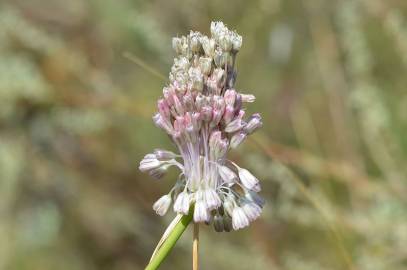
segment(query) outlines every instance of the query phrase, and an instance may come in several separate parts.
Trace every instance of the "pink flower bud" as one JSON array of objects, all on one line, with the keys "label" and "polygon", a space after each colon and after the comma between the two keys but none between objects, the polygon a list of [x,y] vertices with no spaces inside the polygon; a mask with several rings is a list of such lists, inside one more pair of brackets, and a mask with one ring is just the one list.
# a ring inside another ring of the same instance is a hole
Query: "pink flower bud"
[{"label": "pink flower bud", "polygon": [[238,133],[237,133],[232,136],[230,143],[231,148],[237,148],[237,146],[239,146],[244,140],[247,136],[246,133],[242,132]]},{"label": "pink flower bud", "polygon": [[254,132],[256,130],[262,126],[261,117],[260,115],[256,113],[257,114],[253,114],[248,121],[247,125],[244,127],[244,131],[248,134],[250,134]]},{"label": "pink flower bud", "polygon": [[222,112],[220,110],[214,109],[213,112],[213,116],[211,121],[211,125],[209,126],[213,127],[217,126],[219,123],[222,117]]},{"label": "pink flower bud", "polygon": [[225,111],[223,117],[225,124],[231,123],[230,122],[233,118],[235,113],[234,109],[231,105],[227,105],[225,109]]},{"label": "pink flower bud", "polygon": [[158,110],[162,117],[167,118],[171,117],[170,116],[170,110],[168,105],[165,100],[161,99],[159,100],[158,101]]},{"label": "pink flower bud", "polygon": [[203,121],[207,122],[211,121],[212,117],[212,108],[208,106],[204,106],[201,110],[201,114],[202,118]]},{"label": "pink flower bud", "polygon": [[236,99],[236,95],[237,95],[235,90],[233,89],[229,89],[225,91],[224,98],[226,105],[232,106],[233,108]]}]

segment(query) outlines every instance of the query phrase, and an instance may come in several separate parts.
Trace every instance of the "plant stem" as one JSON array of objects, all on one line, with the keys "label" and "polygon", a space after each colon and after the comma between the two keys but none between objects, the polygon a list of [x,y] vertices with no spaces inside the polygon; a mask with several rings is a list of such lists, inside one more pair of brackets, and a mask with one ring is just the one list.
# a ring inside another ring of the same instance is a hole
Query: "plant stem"
[{"label": "plant stem", "polygon": [[193,216],[193,207],[190,208],[192,208],[189,213],[188,215],[184,215],[181,219],[174,227],[174,228],[169,234],[167,238],[151,260],[150,262],[145,269],[146,270],[156,270],[160,266],[163,261],[168,255],[175,245],[177,241],[185,230],[191,221]]},{"label": "plant stem", "polygon": [[198,270],[199,268],[199,223],[194,223],[193,236],[193,270]]}]

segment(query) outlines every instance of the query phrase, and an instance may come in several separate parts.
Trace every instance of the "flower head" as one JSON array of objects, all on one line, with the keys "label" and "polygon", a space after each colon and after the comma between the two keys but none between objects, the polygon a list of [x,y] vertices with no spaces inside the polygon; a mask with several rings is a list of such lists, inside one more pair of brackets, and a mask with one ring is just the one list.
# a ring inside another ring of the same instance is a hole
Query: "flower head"
[{"label": "flower head", "polygon": [[213,220],[215,231],[226,231],[243,228],[259,217],[264,203],[263,199],[257,194],[260,190],[259,180],[251,173],[226,158],[229,149],[237,147],[252,133],[262,126],[260,114],[255,114],[246,118],[243,104],[255,101],[254,95],[239,93],[234,87],[237,74],[235,68],[236,56],[242,45],[242,37],[235,32],[230,30],[221,22],[213,22],[210,27],[211,37],[191,31],[189,35],[173,38],[172,45],[177,55],[169,75],[170,82],[163,90],[163,96],[157,103],[158,111],[153,118],[154,123],[169,135],[179,150],[179,155],[169,151],[157,149],[151,154],[147,154],[141,162],[139,169],[156,178],[161,178],[170,166],[177,166],[181,171],[180,176],[172,190],[157,201],[153,207],[157,214],[164,215],[172,202],[174,211],[181,214],[187,214],[191,205],[194,204],[194,221],[208,223]]}]

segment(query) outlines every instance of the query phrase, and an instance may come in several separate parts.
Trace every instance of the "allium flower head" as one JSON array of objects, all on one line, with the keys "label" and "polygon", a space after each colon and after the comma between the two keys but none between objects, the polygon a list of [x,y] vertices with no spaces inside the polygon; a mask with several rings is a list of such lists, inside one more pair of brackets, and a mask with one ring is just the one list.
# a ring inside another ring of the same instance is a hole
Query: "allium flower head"
[{"label": "allium flower head", "polygon": [[210,29],[211,37],[193,31],[187,36],[173,38],[172,45],[177,55],[169,75],[169,84],[163,88],[163,97],[157,101],[158,112],[153,118],[154,123],[169,135],[179,150],[179,155],[165,150],[157,149],[151,154],[147,154],[141,162],[139,168],[156,178],[161,178],[170,166],[177,166],[181,171],[180,177],[170,192],[159,199],[154,205],[154,210],[160,215],[164,215],[173,201],[173,211],[182,214],[187,214],[191,205],[194,205],[194,222],[213,222],[216,231],[226,231],[243,228],[260,216],[264,200],[257,194],[260,190],[259,180],[250,172],[227,159],[227,152],[241,144],[249,135],[262,126],[261,118],[258,113],[246,118],[243,104],[255,101],[254,95],[239,93],[234,87],[237,74],[235,68],[235,58],[242,45],[242,37],[235,32],[230,30],[221,22],[212,22]]}]

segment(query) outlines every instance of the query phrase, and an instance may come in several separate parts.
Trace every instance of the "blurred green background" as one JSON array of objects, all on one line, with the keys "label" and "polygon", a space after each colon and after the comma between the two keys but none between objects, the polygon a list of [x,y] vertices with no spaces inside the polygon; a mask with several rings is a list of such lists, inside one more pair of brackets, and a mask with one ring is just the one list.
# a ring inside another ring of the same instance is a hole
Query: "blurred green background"
[{"label": "blurred green background", "polygon": [[[2,0],[0,8],[0,270],[126,270],[143,269],[173,214],[160,219],[151,208],[153,202],[168,190],[174,181],[175,173],[158,182],[138,171],[138,161],[156,147],[174,149],[164,132],[154,127],[151,117],[165,81],[122,55],[127,52],[166,76],[172,63],[171,37],[188,33],[192,29],[208,33],[211,20],[221,20],[243,36],[243,46],[237,60],[238,72],[237,89],[257,95],[257,101],[248,108],[248,112],[261,112],[265,126],[238,150],[231,153],[231,158],[253,171],[261,180],[267,203],[261,219],[245,230],[220,234],[205,225],[201,231],[201,269],[267,269],[296,270],[341,269],[392,270],[407,269],[407,132],[407,2],[403,0],[382,1],[378,0],[274,0],[234,1],[48,0]],[[191,269],[191,230],[188,230],[160,269]]]}]

